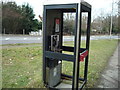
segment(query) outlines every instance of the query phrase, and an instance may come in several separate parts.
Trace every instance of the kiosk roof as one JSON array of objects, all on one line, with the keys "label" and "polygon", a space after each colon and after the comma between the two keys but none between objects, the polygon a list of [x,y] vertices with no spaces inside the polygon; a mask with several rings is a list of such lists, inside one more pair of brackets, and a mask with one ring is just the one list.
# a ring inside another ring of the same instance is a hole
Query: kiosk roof
[{"label": "kiosk roof", "polygon": [[91,8],[91,5],[89,4],[83,0],[68,0],[64,1],[60,0],[49,0],[45,2],[44,1],[44,5],[54,5],[67,4],[80,4],[80,3],[90,8]]}]

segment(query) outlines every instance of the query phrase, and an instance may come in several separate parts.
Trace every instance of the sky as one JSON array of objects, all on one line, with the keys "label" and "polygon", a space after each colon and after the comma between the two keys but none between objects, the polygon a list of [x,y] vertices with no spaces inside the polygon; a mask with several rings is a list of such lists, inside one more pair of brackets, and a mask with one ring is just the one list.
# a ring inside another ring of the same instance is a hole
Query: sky
[{"label": "sky", "polygon": [[[112,2],[114,2],[113,7],[114,5],[114,7],[113,11],[114,9],[114,13],[117,13],[117,4],[114,3],[118,1],[116,0],[84,0],[87,2],[92,5],[92,19],[93,19],[100,15],[106,15],[108,12],[110,14],[112,10]],[[29,3],[29,4],[33,9],[36,16],[34,17],[38,19],[40,18],[37,16],[41,15],[42,17],[43,11],[43,6],[44,2],[48,1],[46,0],[2,0],[5,1],[14,1],[19,5],[20,5],[24,4]],[[63,1],[65,2],[66,0]]]}]

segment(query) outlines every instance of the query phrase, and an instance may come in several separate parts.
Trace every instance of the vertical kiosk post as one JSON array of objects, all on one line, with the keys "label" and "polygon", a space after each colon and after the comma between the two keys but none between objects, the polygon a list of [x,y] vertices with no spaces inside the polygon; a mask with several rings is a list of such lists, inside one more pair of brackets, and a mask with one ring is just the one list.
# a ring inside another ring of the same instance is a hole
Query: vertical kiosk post
[{"label": "vertical kiosk post", "polygon": [[[89,12],[88,11],[88,15],[87,28],[87,36],[86,39],[87,37],[86,44],[86,49],[89,51],[90,38],[90,31],[91,19],[91,8]],[[85,69],[84,74],[84,78],[87,82],[87,78],[88,66],[88,62],[89,52],[87,58],[86,56],[85,65]]]},{"label": "vertical kiosk post", "polygon": [[76,12],[77,13],[76,16],[77,20],[76,18],[76,28],[75,37],[76,35],[75,40],[75,48],[76,46],[74,54],[75,56],[75,60],[73,68],[74,72],[73,70],[73,77],[74,75],[73,80],[73,84],[72,88],[74,89],[74,88],[78,89],[78,85],[79,75],[79,62],[80,54],[79,56],[80,51],[81,37],[81,3],[80,5],[81,1],[78,5]]},{"label": "vertical kiosk post", "polygon": [[45,59],[45,53],[47,46],[46,47],[47,42],[46,33],[46,9],[44,5],[43,16],[43,22],[42,26],[43,34],[43,70],[42,68],[43,72],[43,82],[46,83],[46,59],[45,61],[46,57]]}]

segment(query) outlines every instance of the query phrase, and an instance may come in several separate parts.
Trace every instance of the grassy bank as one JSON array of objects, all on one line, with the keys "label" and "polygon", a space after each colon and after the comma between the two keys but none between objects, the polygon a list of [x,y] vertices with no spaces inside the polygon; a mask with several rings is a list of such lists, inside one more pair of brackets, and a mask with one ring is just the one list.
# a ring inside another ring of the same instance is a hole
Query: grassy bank
[{"label": "grassy bank", "polygon": [[[42,80],[42,47],[40,46],[34,46],[32,47],[26,47],[10,48],[6,48],[2,50],[2,61],[3,69],[2,73],[3,77],[3,88],[13,88],[11,87],[18,88],[26,88],[26,87],[30,88],[35,87],[33,88],[38,88],[43,87]],[[107,63],[107,62],[114,51],[117,45],[117,40],[92,40],[90,44],[90,56],[89,63],[88,78],[88,82],[87,87],[93,87],[95,83],[96,83],[98,79],[100,74],[104,68]],[[72,63],[66,62],[64,60],[63,65],[63,73],[65,73],[71,75],[72,75]],[[84,63],[85,62],[81,62],[81,68],[83,69]],[[80,71],[81,73],[80,75],[82,78],[83,74],[83,70]],[[71,46],[72,46],[71,42],[67,43],[65,44]],[[82,45],[84,48],[84,43]]]}]

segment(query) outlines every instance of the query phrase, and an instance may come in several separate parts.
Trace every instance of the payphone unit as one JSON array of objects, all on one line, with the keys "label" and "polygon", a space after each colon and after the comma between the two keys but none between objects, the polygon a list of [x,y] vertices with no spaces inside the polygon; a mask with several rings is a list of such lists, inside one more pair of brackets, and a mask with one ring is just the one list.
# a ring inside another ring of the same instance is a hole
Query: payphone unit
[{"label": "payphone unit", "polygon": [[[91,15],[91,5],[84,1],[72,2],[70,2],[66,4],[64,2],[60,3],[59,1],[59,4],[55,3],[57,0],[50,3],[48,3],[44,5],[43,18],[43,81],[45,86],[49,88],[58,88],[56,89],[64,88],[64,85],[62,88],[62,84],[59,88],[59,86],[62,82],[62,78],[63,79],[66,77],[71,79],[72,81],[72,83],[71,88],[74,89],[82,88],[85,84],[87,81],[88,60],[89,52],[90,31]],[[66,12],[74,12],[76,13],[75,18],[75,31],[74,47],[66,46],[64,46],[62,45],[63,41],[63,13]],[[81,48],[81,22],[82,12],[87,12],[88,14],[87,26],[86,35],[86,46],[85,48]],[[62,71],[62,62],[63,60],[71,62],[73,62],[73,76],[63,74]],[[80,63],[80,61],[84,61],[85,63],[84,72],[84,78],[79,77]],[[62,53],[64,51],[74,52],[74,55],[70,55]],[[79,87],[79,81],[82,81],[82,83]],[[85,61],[84,60],[85,58]]]}]

